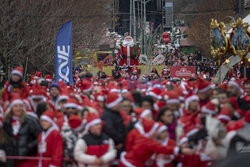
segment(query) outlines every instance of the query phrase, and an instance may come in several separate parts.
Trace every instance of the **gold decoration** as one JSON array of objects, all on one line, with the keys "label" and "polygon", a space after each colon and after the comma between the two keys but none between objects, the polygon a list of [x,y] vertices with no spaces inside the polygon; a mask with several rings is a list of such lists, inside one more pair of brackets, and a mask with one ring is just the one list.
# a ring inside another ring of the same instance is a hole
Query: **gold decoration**
[{"label": "gold decoration", "polygon": [[250,36],[248,30],[249,25],[247,23],[243,23],[241,18],[239,18],[236,23],[232,23],[232,25],[231,25],[233,29],[231,34],[230,37],[229,44],[230,42],[230,48],[233,54],[235,55],[239,55],[243,60],[245,56],[246,56],[250,49]]},{"label": "gold decoration", "polygon": [[222,22],[218,23],[217,20],[213,19],[212,20],[210,24],[210,45],[211,53],[213,57],[213,58],[218,59],[218,64],[220,67],[222,60],[222,55],[226,53],[227,51],[228,45],[228,41],[226,37],[226,35],[225,24]]}]

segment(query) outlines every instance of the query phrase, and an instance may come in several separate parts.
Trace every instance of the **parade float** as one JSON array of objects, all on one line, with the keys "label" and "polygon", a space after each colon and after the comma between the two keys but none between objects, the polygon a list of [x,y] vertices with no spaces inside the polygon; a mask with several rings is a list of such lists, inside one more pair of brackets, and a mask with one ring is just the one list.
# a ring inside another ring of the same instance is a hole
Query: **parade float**
[{"label": "parade float", "polygon": [[100,71],[104,72],[111,77],[113,73],[117,68],[120,68],[120,73],[125,71],[129,73],[133,70],[131,69],[137,67],[140,75],[149,74],[155,70],[158,71],[159,74],[163,72],[163,69],[168,70],[165,64],[167,54],[174,53],[176,49],[180,48],[180,39],[182,35],[179,29],[175,28],[172,32],[164,32],[158,28],[154,32],[147,35],[146,45],[146,49],[144,52],[143,47],[140,43],[135,41],[132,36],[128,35],[122,36],[118,34],[114,33],[110,33],[109,35],[113,42],[112,48],[109,50],[101,51],[101,50],[90,52],[77,53],[74,59],[75,68],[77,66],[87,67],[89,71],[95,75]]},{"label": "parade float", "polygon": [[[246,67],[250,61],[250,53],[249,55],[250,47],[250,15],[243,19],[239,18],[238,17],[237,21],[230,24],[228,30],[223,22],[218,23],[216,19],[212,19],[210,26],[210,44],[211,54],[213,58],[217,59],[217,63],[220,67],[214,79],[214,83],[221,83],[228,73],[230,76],[228,77],[246,77]],[[243,69],[243,72],[240,72],[240,69]]]}]

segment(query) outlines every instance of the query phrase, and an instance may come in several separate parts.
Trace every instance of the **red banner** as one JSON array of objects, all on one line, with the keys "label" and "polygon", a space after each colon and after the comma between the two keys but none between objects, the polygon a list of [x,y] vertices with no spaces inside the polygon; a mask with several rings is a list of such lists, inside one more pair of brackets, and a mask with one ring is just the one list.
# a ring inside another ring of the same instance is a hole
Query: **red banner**
[{"label": "red banner", "polygon": [[171,67],[170,68],[170,77],[173,78],[175,77],[180,78],[189,78],[193,76],[195,76],[196,72],[195,66],[173,66]]}]

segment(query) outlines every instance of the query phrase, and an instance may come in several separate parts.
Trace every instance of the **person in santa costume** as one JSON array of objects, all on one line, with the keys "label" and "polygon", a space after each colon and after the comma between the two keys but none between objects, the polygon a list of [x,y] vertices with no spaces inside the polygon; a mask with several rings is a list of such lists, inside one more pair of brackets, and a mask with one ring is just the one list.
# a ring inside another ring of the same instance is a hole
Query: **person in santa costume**
[{"label": "person in santa costume", "polygon": [[138,61],[140,54],[139,50],[135,44],[132,37],[128,35],[128,36],[125,37],[123,41],[120,49],[118,54],[117,55],[120,62],[119,61],[120,66],[125,66],[123,65],[130,66],[139,65],[139,61]]},{"label": "person in santa costume", "polygon": [[166,79],[168,79],[170,74],[170,69],[169,71],[168,67],[164,67],[162,70],[161,74],[162,74],[161,78]]},{"label": "person in santa costume", "polygon": [[50,85],[53,81],[52,76],[48,74],[45,76],[45,79]]},{"label": "person in santa costume", "polygon": [[179,147],[169,146],[164,146],[159,142],[156,140],[157,132],[159,127],[159,123],[156,122],[151,120],[142,119],[145,125],[146,130],[143,135],[139,134],[138,135],[139,137],[135,140],[135,144],[132,147],[128,152],[123,152],[121,155],[121,161],[119,167],[141,167],[145,166],[145,162],[151,158],[151,157],[154,153],[169,154],[179,155],[180,154],[188,154],[192,155],[194,151],[188,148],[180,149]]},{"label": "person in santa costume", "polygon": [[[157,132],[157,138],[156,136],[157,141],[159,141],[164,146],[171,146],[175,147],[176,145],[175,141],[169,138],[168,131],[166,130],[168,130],[167,126],[162,123],[161,124]],[[157,167],[174,167],[174,162],[173,162],[175,159],[175,155],[171,154],[163,155],[165,154],[159,154],[157,155],[156,156],[156,162],[154,166]]]},{"label": "person in santa costume", "polygon": [[102,115],[102,120],[105,122],[104,131],[107,135],[113,139],[117,150],[118,150],[118,156],[119,156],[121,151],[123,151],[125,142],[126,131],[124,123],[123,118],[120,112],[120,106],[123,98],[117,93],[113,92],[109,93],[108,92],[106,99],[106,107]]},{"label": "person in santa costume", "polygon": [[49,110],[48,110],[44,112],[40,118],[41,125],[43,129],[43,131],[39,134],[38,139],[38,149],[37,156],[41,158],[38,162],[37,166],[40,167],[60,167],[62,166],[63,154],[63,140],[59,132],[59,130],[57,126],[54,121],[54,112]]},{"label": "person in santa costume", "polygon": [[128,132],[128,133],[126,137],[126,141],[125,150],[128,151],[131,149],[135,142],[136,138],[137,138],[139,133],[140,133],[144,134],[142,129],[144,129],[144,124],[143,126],[142,118],[145,119],[153,120],[152,116],[152,112],[150,110],[142,108],[138,108],[134,110],[134,114],[135,112],[137,116],[137,120],[135,124],[134,122],[134,128],[129,128],[133,130],[129,131]]},{"label": "person in santa costume", "polygon": [[3,96],[2,98],[5,103],[6,101],[6,105],[8,105],[11,97],[11,94],[12,92],[17,93],[23,98],[27,98],[29,95],[29,89],[27,85],[23,79],[23,68],[21,67],[17,67],[11,72],[11,76],[9,80],[5,83],[4,88]]},{"label": "person in santa costume", "polygon": [[[41,128],[38,122],[31,117],[27,115],[24,106],[23,102],[19,95],[19,94],[12,93],[11,96],[11,101],[9,106],[5,113],[3,128],[4,130],[10,138],[14,143],[13,148],[15,150],[13,155],[11,156],[35,156],[36,152],[37,144],[37,138],[42,129]],[[16,166],[29,166],[31,162],[32,161],[26,160],[17,160],[16,162]]]},{"label": "person in santa costume", "polygon": [[138,68],[134,66],[131,70],[130,73],[130,78],[131,80],[135,80],[139,79],[140,74],[139,73],[139,69]]},{"label": "person in santa costume", "polygon": [[114,143],[112,139],[102,132],[102,120],[96,114],[92,113],[88,113],[87,117],[86,128],[86,130],[85,128],[86,133],[83,137],[78,140],[75,146],[74,155],[74,157],[78,163],[78,166],[81,167],[87,166],[90,167],[106,167],[110,166],[111,161],[115,159],[116,155],[116,151],[114,147]]},{"label": "person in santa costume", "polygon": [[239,107],[242,111],[246,111],[250,109],[250,104],[243,98],[242,89],[240,81],[235,79],[231,79],[228,83],[227,88],[227,92],[228,92],[230,97],[235,97],[237,101]]},{"label": "person in santa costume", "polygon": [[212,91],[214,87],[210,82],[206,80],[199,77],[198,77],[196,82],[197,84],[198,93],[200,106],[201,107],[203,106],[210,101],[210,96],[212,93]]},{"label": "person in santa costume", "polygon": [[[182,134],[184,132],[188,137],[193,135],[197,133],[200,129],[200,121],[198,116],[200,112],[199,101],[199,97],[195,94],[192,93],[188,94],[185,100],[185,108],[181,109],[183,110],[183,114],[178,121],[178,122],[176,133],[178,139]],[[180,130],[181,129],[183,130]]]}]

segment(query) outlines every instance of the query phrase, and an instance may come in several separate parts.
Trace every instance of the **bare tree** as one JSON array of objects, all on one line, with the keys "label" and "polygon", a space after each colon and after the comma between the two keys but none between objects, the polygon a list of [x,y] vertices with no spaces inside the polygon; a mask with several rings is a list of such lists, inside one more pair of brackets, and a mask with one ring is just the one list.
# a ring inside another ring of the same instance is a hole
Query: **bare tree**
[{"label": "bare tree", "polygon": [[210,23],[212,18],[214,18],[220,21],[228,22],[228,16],[235,16],[235,11],[234,13],[235,5],[235,0],[212,0],[206,1],[208,0],[202,0],[200,4],[196,6],[195,11],[193,11],[193,15],[192,16],[193,18],[191,22],[189,31],[187,32],[188,34],[188,38],[190,38],[194,43],[197,48],[201,50],[202,54],[209,57],[210,55],[210,48],[209,44],[210,32]]},{"label": "bare tree", "polygon": [[10,64],[13,66],[20,65],[25,66],[26,61],[28,61],[28,72],[32,74],[35,70],[39,70],[45,73],[52,73],[54,70],[54,61],[55,43],[57,32],[62,24],[70,20],[73,20],[73,48],[76,48],[82,45],[91,49],[97,48],[96,44],[102,34],[104,29],[109,27],[110,23],[109,22],[111,15],[111,0],[52,0],[48,1],[40,0],[25,0],[21,1],[17,0],[4,0],[1,2],[0,15],[0,54],[2,63],[5,64],[5,69],[8,69]]}]

